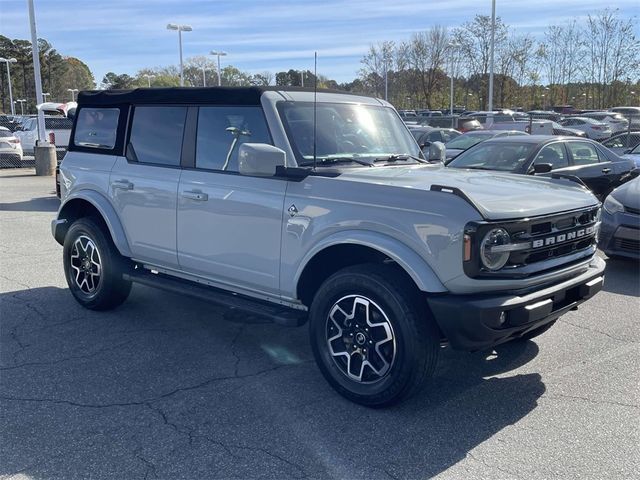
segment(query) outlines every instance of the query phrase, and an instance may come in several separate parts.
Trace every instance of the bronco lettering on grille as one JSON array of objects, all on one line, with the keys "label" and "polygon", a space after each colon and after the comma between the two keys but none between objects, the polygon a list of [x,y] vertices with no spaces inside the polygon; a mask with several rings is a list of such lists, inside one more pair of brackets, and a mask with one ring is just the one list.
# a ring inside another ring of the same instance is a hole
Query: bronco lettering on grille
[{"label": "bronco lettering on grille", "polygon": [[555,236],[551,236],[540,239],[533,240],[532,244],[532,248],[539,248],[543,247],[557,244],[562,243],[568,241],[574,240],[595,234],[596,228],[595,226],[591,226],[584,228]]}]

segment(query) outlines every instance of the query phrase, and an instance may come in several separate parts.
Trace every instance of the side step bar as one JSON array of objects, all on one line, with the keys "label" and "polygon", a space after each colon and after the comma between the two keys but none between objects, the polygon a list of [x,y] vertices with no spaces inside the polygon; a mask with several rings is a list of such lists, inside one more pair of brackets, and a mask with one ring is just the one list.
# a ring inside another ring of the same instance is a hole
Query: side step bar
[{"label": "side step bar", "polygon": [[143,269],[123,274],[124,279],[135,283],[201,299],[232,310],[267,319],[277,324],[291,327],[303,325],[307,319],[307,312],[294,309],[254,299],[241,295],[224,291],[216,288],[201,286],[196,283],[187,280],[177,279],[167,275],[150,273]]}]

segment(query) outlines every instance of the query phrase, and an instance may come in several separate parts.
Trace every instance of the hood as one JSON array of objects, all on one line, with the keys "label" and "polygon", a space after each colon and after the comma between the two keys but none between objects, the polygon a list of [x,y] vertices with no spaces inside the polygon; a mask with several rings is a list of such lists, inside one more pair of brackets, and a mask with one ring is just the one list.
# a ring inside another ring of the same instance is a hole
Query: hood
[{"label": "hood", "polygon": [[633,209],[640,210],[640,177],[638,177],[622,185],[613,191],[611,195],[624,206]]},{"label": "hood", "polygon": [[589,190],[569,180],[538,177],[498,172],[447,168],[441,165],[391,166],[349,169],[337,178],[342,180],[364,182],[398,187],[418,189],[427,191],[434,185],[457,188],[470,198],[485,219],[492,220],[512,219],[549,214],[593,206],[599,203]]}]

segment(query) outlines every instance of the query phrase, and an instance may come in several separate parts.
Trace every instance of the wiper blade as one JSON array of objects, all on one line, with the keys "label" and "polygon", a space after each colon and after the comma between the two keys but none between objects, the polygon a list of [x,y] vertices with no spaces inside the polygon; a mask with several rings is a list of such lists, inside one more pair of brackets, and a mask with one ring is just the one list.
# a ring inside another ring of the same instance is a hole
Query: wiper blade
[{"label": "wiper blade", "polygon": [[380,161],[384,161],[391,162],[400,161],[413,160],[419,163],[429,163],[428,161],[419,157],[407,154],[394,154],[384,157],[380,157],[375,159],[376,162]]},{"label": "wiper blade", "polygon": [[[338,156],[333,157],[318,158],[315,163],[318,165],[332,164],[341,163],[355,163],[366,166],[373,166],[373,163],[362,159],[357,157],[351,157],[343,156],[345,157]],[[305,162],[300,165],[309,166],[314,164],[313,160],[311,162]]]}]

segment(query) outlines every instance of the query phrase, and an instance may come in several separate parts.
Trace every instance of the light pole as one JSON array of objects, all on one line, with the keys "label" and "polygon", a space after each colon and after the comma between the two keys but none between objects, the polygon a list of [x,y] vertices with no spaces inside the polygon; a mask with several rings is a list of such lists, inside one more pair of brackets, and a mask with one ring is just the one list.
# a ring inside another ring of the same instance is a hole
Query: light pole
[{"label": "light pole", "polygon": [[456,42],[451,42],[447,45],[452,49],[451,56],[451,61],[450,84],[450,115],[453,116],[454,102],[454,53],[460,44]]},{"label": "light pole", "polygon": [[384,69],[384,88],[385,86],[384,95],[385,101],[388,101],[388,71],[386,54],[383,59]]},{"label": "light pole", "polygon": [[147,78],[148,84],[149,89],[151,86],[151,79],[155,78],[155,75],[151,74],[145,74],[143,75]]},{"label": "light pole", "polygon": [[51,96],[50,95],[50,93],[44,93],[43,91],[42,95],[43,97],[43,101],[46,102],[47,102],[47,97]]},{"label": "light pole", "polygon": [[227,53],[223,51],[212,51],[211,50],[210,55],[217,56],[217,66],[218,82],[218,86],[222,86],[221,80],[221,76],[220,57],[225,55],[226,57]]},{"label": "light pole", "polygon": [[488,110],[489,112],[488,117],[488,121],[489,125],[493,125],[493,104],[494,70],[494,61],[495,39],[495,33],[496,1],[492,0],[491,34],[490,53],[490,66],[489,77]]},{"label": "light pole", "polygon": [[182,37],[181,35],[183,31],[188,32],[192,31],[192,27],[189,25],[182,25],[171,23],[169,23],[166,28],[170,30],[178,31],[179,43],[180,70],[180,86],[184,86],[183,64],[182,41]]},{"label": "light pole", "polygon": [[301,78],[301,87],[304,87],[304,70],[302,70],[301,72],[300,70]]},{"label": "light pole", "polygon": [[204,64],[202,67],[203,83],[203,87],[206,87],[206,72]]},{"label": "light pole", "polygon": [[75,101],[75,93],[76,93],[80,90],[76,89],[72,89],[70,88],[66,90],[70,92],[71,92],[71,100],[72,102]]},{"label": "light pole", "polygon": [[16,103],[19,103],[21,108],[21,115],[24,115],[24,103],[26,103],[26,100],[24,99],[18,99],[17,98]]},{"label": "light pole", "polygon": [[[35,104],[37,105],[42,103],[42,86],[39,51],[38,40],[36,26],[35,10],[33,0],[27,0],[29,13],[30,28],[33,65],[34,69],[35,87]],[[47,141],[45,130],[45,123],[43,110],[37,108],[38,142],[35,144],[44,143]]]},{"label": "light pole", "polygon": [[14,58],[0,58],[0,61],[4,61],[6,64],[8,83],[9,97],[11,108],[11,114],[15,116],[15,111],[13,99],[12,94],[12,88],[10,72],[10,68],[9,64],[11,63],[15,63],[18,61]]}]

